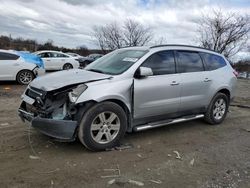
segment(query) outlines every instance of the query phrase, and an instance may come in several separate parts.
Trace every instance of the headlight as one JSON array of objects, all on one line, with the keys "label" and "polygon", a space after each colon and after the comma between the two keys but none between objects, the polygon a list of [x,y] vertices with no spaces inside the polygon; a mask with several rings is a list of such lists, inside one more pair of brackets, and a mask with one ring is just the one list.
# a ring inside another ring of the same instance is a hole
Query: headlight
[{"label": "headlight", "polygon": [[71,102],[76,102],[78,98],[87,88],[87,86],[83,84],[82,84],[80,85],[79,85],[75,88],[71,91],[73,92],[69,92],[69,98]]}]

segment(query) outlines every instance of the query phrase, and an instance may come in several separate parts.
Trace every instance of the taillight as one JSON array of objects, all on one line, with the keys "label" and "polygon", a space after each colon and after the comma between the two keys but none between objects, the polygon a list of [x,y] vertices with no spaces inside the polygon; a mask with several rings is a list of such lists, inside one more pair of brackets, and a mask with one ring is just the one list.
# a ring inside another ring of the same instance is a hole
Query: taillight
[{"label": "taillight", "polygon": [[233,70],[233,75],[234,73],[235,77],[238,77],[239,73],[235,70]]}]

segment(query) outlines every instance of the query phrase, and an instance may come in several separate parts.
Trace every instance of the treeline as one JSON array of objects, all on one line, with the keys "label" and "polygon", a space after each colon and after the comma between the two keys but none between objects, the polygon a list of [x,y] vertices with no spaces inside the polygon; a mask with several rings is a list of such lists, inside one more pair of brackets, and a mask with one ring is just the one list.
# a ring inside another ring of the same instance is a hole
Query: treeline
[{"label": "treeline", "polygon": [[41,50],[53,50],[65,52],[72,52],[77,53],[81,55],[86,56],[92,53],[102,53],[102,51],[97,49],[88,49],[87,47],[83,47],[75,48],[76,49],[61,47],[54,45],[52,40],[48,40],[48,41],[42,44],[37,42],[36,40],[28,39],[24,39],[20,37],[18,38],[12,38],[11,36],[7,36],[1,35],[0,38],[0,49],[5,49],[9,50],[9,49],[21,51],[26,51],[33,52]]},{"label": "treeline", "polygon": [[246,72],[250,73],[250,59],[248,60],[241,60],[234,64],[233,67],[233,68],[239,72]]}]

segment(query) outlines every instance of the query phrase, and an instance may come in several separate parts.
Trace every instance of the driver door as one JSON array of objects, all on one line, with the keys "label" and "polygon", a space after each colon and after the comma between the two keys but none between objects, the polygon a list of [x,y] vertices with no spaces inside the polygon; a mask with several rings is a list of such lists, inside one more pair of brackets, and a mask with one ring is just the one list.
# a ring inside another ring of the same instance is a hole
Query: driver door
[{"label": "driver door", "polygon": [[178,112],[180,104],[180,94],[181,90],[180,85],[180,75],[176,73],[175,67],[174,51],[160,51],[150,56],[141,66],[151,68],[154,74],[151,76],[140,78],[134,78],[134,120],[144,119],[146,121],[153,121],[154,117],[156,117],[156,120],[167,119],[168,117],[175,116]]}]

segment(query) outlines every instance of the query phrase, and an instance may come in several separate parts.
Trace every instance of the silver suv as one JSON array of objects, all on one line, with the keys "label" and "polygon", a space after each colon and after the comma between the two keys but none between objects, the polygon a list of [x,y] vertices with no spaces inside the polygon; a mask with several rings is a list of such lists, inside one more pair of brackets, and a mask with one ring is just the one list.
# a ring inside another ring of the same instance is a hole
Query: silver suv
[{"label": "silver suv", "polygon": [[233,69],[228,62],[222,55],[215,52],[197,47],[178,45],[163,45],[150,47],[133,47],[116,50],[106,55],[89,65],[83,70],[70,70],[53,73],[36,79],[28,86],[22,97],[22,102],[18,111],[21,118],[30,121],[33,127],[47,135],[61,140],[72,141],[78,137],[82,144],[92,150],[103,150],[117,146],[126,132],[138,131],[199,118],[203,118],[207,122],[211,124],[219,124],[225,119],[230,101],[233,97],[237,78]]}]

